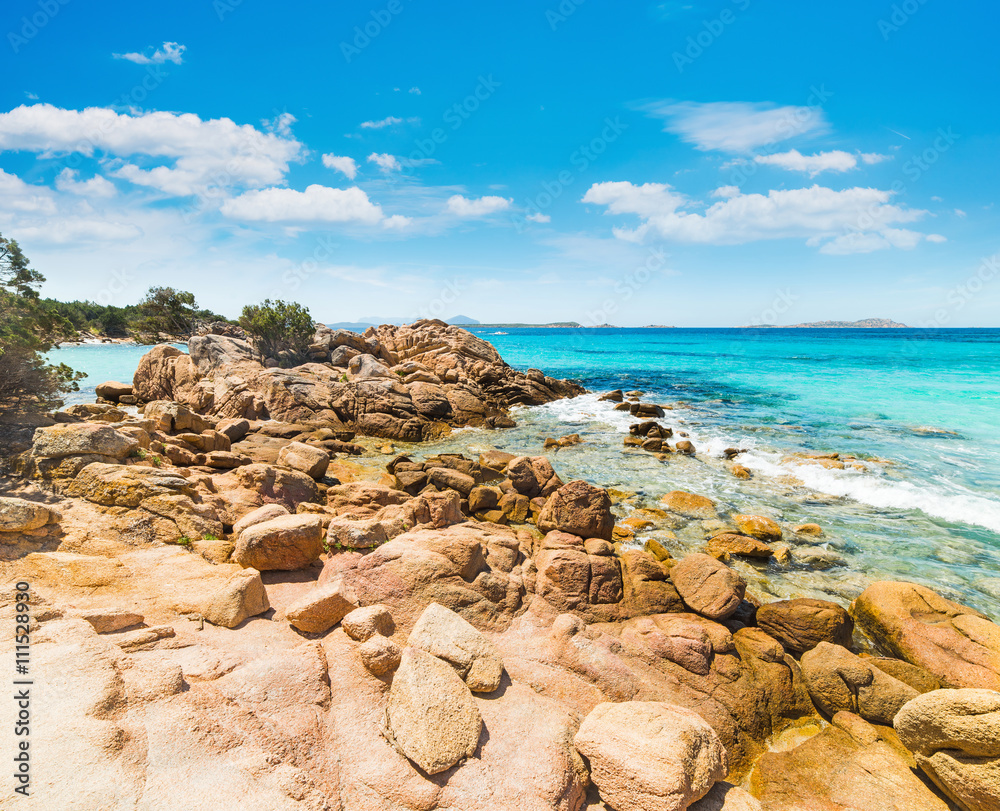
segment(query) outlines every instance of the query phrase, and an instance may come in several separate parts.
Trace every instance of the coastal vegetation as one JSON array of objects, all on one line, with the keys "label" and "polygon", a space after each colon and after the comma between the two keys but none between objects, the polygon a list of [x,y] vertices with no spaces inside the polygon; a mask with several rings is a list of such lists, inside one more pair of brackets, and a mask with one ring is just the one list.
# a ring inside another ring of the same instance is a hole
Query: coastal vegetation
[{"label": "coastal vegetation", "polygon": [[0,414],[47,411],[62,405],[61,395],[77,389],[77,381],[81,376],[64,364],[48,364],[43,355],[72,329],[67,320],[58,313],[46,308],[39,299],[37,289],[44,280],[42,274],[32,268],[15,240],[4,239],[0,234],[0,363]]},{"label": "coastal vegetation", "polygon": [[268,299],[258,305],[246,305],[238,322],[254,343],[258,351],[266,358],[274,358],[288,365],[304,359],[315,332],[315,326],[307,308],[295,302],[275,301]]}]

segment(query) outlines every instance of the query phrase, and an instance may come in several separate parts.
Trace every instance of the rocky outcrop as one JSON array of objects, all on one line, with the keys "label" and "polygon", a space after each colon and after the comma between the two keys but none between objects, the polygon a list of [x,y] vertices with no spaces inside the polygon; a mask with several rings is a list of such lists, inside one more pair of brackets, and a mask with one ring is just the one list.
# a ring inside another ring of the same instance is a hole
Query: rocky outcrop
[{"label": "rocky outcrop", "polygon": [[611,512],[611,501],[606,491],[595,487],[581,480],[576,480],[562,486],[548,498],[538,518],[538,527],[541,532],[556,530],[585,538],[595,538],[611,541],[614,518]]},{"label": "rocky outcrop", "polygon": [[840,712],[833,717],[832,724],[796,747],[784,752],[770,752],[761,758],[751,778],[751,790],[767,811],[801,811],[805,809],[820,811],[950,811],[948,804],[915,774],[913,759],[890,727],[873,726],[852,713]]},{"label": "rocky outcrop", "polygon": [[431,603],[418,619],[407,640],[409,646],[423,650],[451,664],[473,692],[491,693],[499,687],[503,670],[502,660],[491,643],[475,628],[456,613],[436,603]]},{"label": "rocky outcrop", "polygon": [[710,556],[696,553],[687,556],[672,567],[670,571],[671,579],[684,602],[695,612],[711,619],[718,620],[729,618],[737,609],[744,598],[746,583],[738,573]]},{"label": "rocky outcrop", "polygon": [[891,725],[899,709],[917,695],[917,691],[843,648],[827,642],[821,642],[801,657],[802,673],[814,703],[828,715],[832,716],[841,711],[851,712],[874,724]]},{"label": "rocky outcrop", "polygon": [[896,717],[894,726],[903,744],[915,754],[917,764],[949,798],[968,811],[986,811],[1000,807],[1000,692],[974,689],[955,689],[930,692],[913,699],[902,708]]},{"label": "rocky outcrop", "polygon": [[852,603],[852,615],[858,624],[887,651],[927,670],[940,680],[943,685],[956,688],[981,688],[1000,690],[1000,628],[978,611],[946,599],[925,587],[909,583],[884,581],[872,584]]},{"label": "rocky outcrop", "polygon": [[755,616],[757,625],[780,642],[791,652],[800,654],[813,649],[821,642],[827,642],[847,648],[852,643],[853,621],[843,608],[831,602],[807,598],[797,598],[768,604],[758,608]]},{"label": "rocky outcrop", "polygon": [[591,778],[603,800],[617,811],[682,811],[706,795],[714,783],[724,777],[728,771],[726,753],[715,731],[697,713],[665,703],[629,701],[621,703],[603,703],[594,708],[583,721],[573,742],[590,764]]},{"label": "rocky outcrop", "polygon": [[157,346],[141,360],[133,381],[134,394],[142,400],[166,399],[178,401],[198,412],[222,417],[255,419],[265,417],[292,422],[308,421],[347,428],[369,435],[417,442],[448,431],[448,426],[507,427],[513,425],[508,412],[513,405],[535,405],[583,393],[581,386],[547,377],[535,369],[522,374],[508,366],[490,344],[464,330],[432,319],[401,327],[383,326],[360,335],[321,328],[315,335],[309,362],[293,368],[268,368],[245,341],[216,334],[191,338],[188,356],[169,346]]},{"label": "rocky outcrop", "polygon": [[237,538],[232,557],[234,561],[242,566],[254,568],[261,571],[301,569],[318,560],[322,552],[323,529],[322,520],[318,515],[285,515],[245,528]]}]

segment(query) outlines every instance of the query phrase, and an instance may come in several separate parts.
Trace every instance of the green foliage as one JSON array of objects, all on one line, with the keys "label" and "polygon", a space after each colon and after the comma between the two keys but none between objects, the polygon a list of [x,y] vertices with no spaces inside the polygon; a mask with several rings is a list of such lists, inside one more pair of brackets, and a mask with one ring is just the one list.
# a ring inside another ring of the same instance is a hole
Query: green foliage
[{"label": "green foliage", "polygon": [[48,411],[62,406],[62,394],[79,389],[77,381],[84,375],[75,372],[64,364],[47,364],[43,355],[59,341],[73,334],[73,325],[58,313],[48,311],[40,302],[36,288],[45,280],[42,274],[31,268],[16,241],[0,237],[0,350],[0,414]]},{"label": "green foliage", "polygon": [[269,299],[258,305],[247,305],[243,310],[239,324],[253,340],[259,352],[266,358],[279,358],[290,363],[300,360],[305,356],[315,332],[314,322],[307,308],[297,303],[278,300],[273,302]]},{"label": "green foliage", "polygon": [[179,545],[187,547],[191,545],[191,539],[187,536],[182,536],[175,542]]},{"label": "green foliage", "polygon": [[208,541],[217,541],[221,539],[210,533],[203,536],[203,540]]},{"label": "green foliage", "polygon": [[142,334],[154,335],[163,334],[186,336],[192,332],[197,311],[197,306],[194,294],[186,291],[179,291],[171,287],[151,287],[137,307],[141,318],[135,325],[135,329]]}]

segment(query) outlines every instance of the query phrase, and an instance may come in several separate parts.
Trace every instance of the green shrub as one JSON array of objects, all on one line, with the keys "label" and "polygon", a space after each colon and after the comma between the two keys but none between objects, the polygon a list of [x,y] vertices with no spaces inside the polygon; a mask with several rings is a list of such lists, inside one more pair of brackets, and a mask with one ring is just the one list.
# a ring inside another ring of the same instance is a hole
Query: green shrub
[{"label": "green shrub", "polygon": [[252,339],[258,351],[266,358],[276,358],[286,353],[296,360],[304,359],[315,332],[314,322],[307,308],[294,302],[274,301],[269,299],[258,305],[246,305],[238,322]]}]

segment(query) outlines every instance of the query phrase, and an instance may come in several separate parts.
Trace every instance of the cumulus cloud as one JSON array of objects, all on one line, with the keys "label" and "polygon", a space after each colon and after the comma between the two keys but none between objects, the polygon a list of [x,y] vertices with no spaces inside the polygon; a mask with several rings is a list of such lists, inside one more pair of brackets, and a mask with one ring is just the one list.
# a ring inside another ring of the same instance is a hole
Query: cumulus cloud
[{"label": "cumulus cloud", "polygon": [[526,215],[526,219],[530,221],[542,224],[551,222],[551,216],[538,212],[530,214]]},{"label": "cumulus cloud", "polygon": [[365,192],[357,187],[341,189],[314,184],[307,187],[304,192],[283,188],[272,188],[248,191],[237,197],[225,201],[221,207],[222,214],[233,219],[258,222],[312,222],[376,224],[382,221],[384,217],[381,207],[371,202]]},{"label": "cumulus cloud", "polygon": [[592,185],[583,198],[583,202],[605,206],[609,214],[629,214],[638,216],[642,221],[636,229],[616,228],[613,233],[621,239],[638,243],[651,236],[680,242],[708,244],[739,244],[770,239],[801,238],[824,253],[859,253],[891,247],[910,249],[926,237],[922,234],[895,226],[921,219],[927,212],[891,204],[891,192],[858,187],[837,191],[816,185],[808,188],[769,191],[767,195],[741,193],[737,187],[721,187],[714,196],[724,198],[699,212],[695,203],[665,184],[649,183],[638,186],[628,182],[606,182]]},{"label": "cumulus cloud", "polygon": [[63,109],[47,104],[28,105],[0,114],[0,150],[21,150],[45,154],[78,153],[90,156],[101,153],[123,159],[113,163],[114,175],[138,185],[150,187],[170,195],[187,196],[204,191],[209,185],[228,188],[264,186],[283,182],[291,162],[301,160],[305,150],[301,142],[279,132],[263,132],[250,125],[239,125],[227,118],[205,120],[191,113],[153,112],[135,115],[119,113],[107,108]]},{"label": "cumulus cloud", "polygon": [[857,167],[857,157],[847,152],[838,150],[805,155],[801,154],[798,150],[793,149],[787,152],[755,156],[754,161],[759,164],[774,166],[791,171],[806,172],[811,178],[824,171],[846,172]]},{"label": "cumulus cloud", "polygon": [[698,103],[694,102],[648,104],[644,109],[648,114],[665,120],[664,130],[678,136],[684,141],[703,151],[713,150],[734,153],[746,153],[766,145],[780,142],[797,136],[822,134],[830,129],[822,109],[814,106],[778,106],[771,103],[725,102]]},{"label": "cumulus cloud", "polygon": [[365,121],[360,124],[360,128],[365,129],[381,129],[389,126],[393,126],[402,123],[402,119],[394,116],[389,116],[380,120]]},{"label": "cumulus cloud", "polygon": [[487,196],[471,199],[457,194],[450,197],[447,201],[446,207],[448,212],[460,217],[480,217],[508,209],[511,204],[512,200],[496,196]]},{"label": "cumulus cloud", "polygon": [[860,153],[860,157],[863,163],[870,165],[880,163],[887,160],[891,160],[893,156],[876,153]]},{"label": "cumulus cloud", "polygon": [[331,153],[322,155],[322,162],[325,167],[333,169],[342,173],[349,179],[353,180],[357,174],[357,164],[353,158],[344,156],[338,156]]},{"label": "cumulus cloud", "polygon": [[382,172],[398,171],[401,167],[399,159],[391,154],[383,153],[372,153],[367,157],[367,161],[376,164]]},{"label": "cumulus cloud", "polygon": [[0,170],[0,210],[8,212],[34,213],[49,215],[56,213],[56,207],[50,190],[44,187],[38,187],[27,184],[19,176]]},{"label": "cumulus cloud", "polygon": [[114,58],[126,60],[141,65],[162,64],[168,61],[180,65],[187,46],[174,42],[164,42],[161,48],[154,49],[151,54],[137,52],[121,54],[113,54]]},{"label": "cumulus cloud", "polygon": [[116,192],[115,186],[104,177],[97,175],[85,181],[77,180],[78,172],[67,167],[57,177],[55,183],[56,188],[60,191],[85,197],[95,197],[106,198],[114,196]]}]

